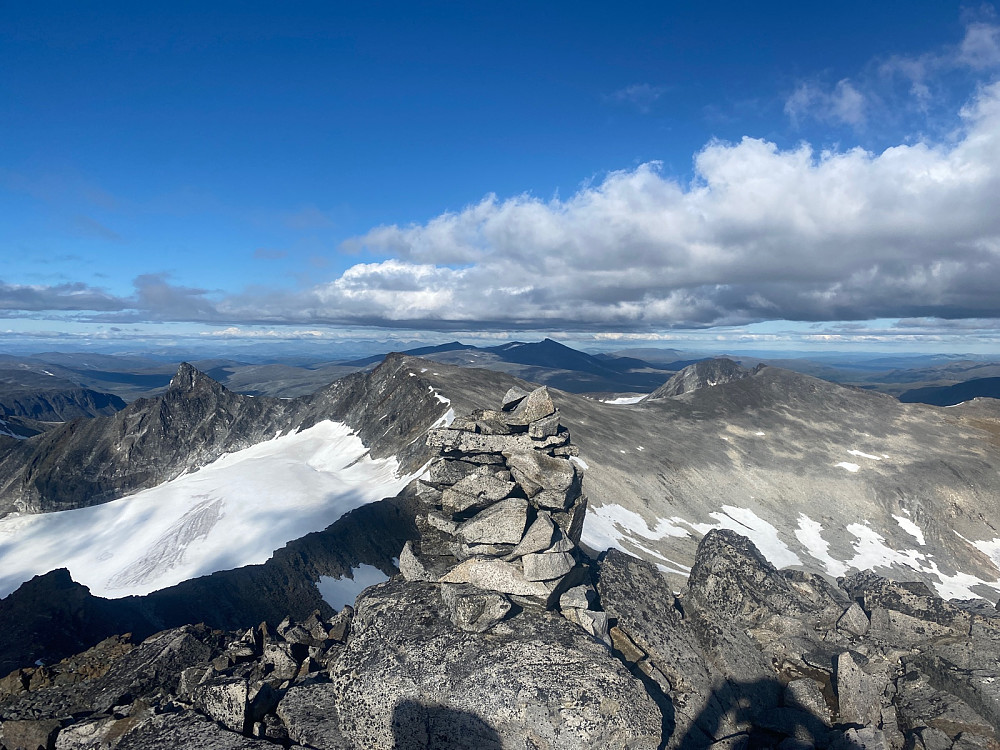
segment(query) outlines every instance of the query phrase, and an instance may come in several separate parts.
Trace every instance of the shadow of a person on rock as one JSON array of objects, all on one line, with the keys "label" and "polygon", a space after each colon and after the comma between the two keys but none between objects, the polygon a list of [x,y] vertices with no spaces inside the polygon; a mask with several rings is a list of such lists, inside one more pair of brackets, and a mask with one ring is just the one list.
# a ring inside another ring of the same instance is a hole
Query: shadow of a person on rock
[{"label": "shadow of a person on rock", "polygon": [[812,714],[794,706],[782,705],[783,686],[777,679],[764,678],[750,681],[728,681],[714,691],[681,737],[675,737],[668,740],[665,746],[682,750],[700,750],[724,741],[726,747],[751,749],[776,747],[787,738],[795,739],[803,746],[825,746],[830,737],[831,727]]},{"label": "shadow of a person on rock", "polygon": [[495,730],[475,714],[443,706],[421,703],[410,699],[398,703],[393,711],[392,726],[394,738],[393,750],[502,750],[501,738]]}]

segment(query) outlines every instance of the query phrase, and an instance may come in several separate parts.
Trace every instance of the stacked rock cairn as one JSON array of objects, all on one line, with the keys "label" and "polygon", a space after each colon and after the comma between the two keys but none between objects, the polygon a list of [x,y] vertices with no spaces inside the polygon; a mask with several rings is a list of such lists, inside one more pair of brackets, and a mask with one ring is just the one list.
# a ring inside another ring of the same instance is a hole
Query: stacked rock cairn
[{"label": "stacked rock cairn", "polygon": [[483,632],[501,621],[515,605],[538,604],[557,611],[595,637],[609,643],[607,617],[600,609],[588,570],[586,557],[578,547],[588,502],[582,491],[583,464],[545,386],[529,392],[515,387],[506,393],[498,410],[479,410],[454,420],[449,427],[430,431],[427,444],[439,452],[421,481],[420,496],[428,511],[417,518],[420,540],[407,543],[400,555],[400,571],[406,579],[438,582],[455,626],[473,632]]}]

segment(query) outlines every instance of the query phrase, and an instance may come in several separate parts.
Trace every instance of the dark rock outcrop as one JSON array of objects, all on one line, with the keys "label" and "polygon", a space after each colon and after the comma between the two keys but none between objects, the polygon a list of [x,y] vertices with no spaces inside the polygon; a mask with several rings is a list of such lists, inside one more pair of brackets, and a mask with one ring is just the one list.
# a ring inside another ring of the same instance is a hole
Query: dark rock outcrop
[{"label": "dark rock outcrop", "polygon": [[647,400],[672,397],[703,388],[716,386],[749,377],[753,374],[752,370],[744,368],[732,360],[725,358],[718,358],[698,362],[685,367],[672,376],[669,380],[646,397]]}]

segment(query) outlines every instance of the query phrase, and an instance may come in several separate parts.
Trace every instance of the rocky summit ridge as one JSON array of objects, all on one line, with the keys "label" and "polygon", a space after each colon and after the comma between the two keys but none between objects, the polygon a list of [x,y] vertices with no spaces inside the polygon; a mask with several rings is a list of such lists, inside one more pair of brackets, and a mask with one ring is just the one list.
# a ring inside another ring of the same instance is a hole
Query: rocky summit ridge
[{"label": "rocky summit ridge", "polygon": [[676,594],[655,565],[614,549],[591,561],[577,547],[587,506],[583,473],[574,445],[546,390],[509,390],[496,410],[476,411],[430,433],[427,443],[437,454],[424,476],[405,491],[413,503],[416,534],[399,548],[399,575],[363,591],[353,606],[230,632],[189,624],[155,633],[138,644],[121,634],[55,664],[23,667],[0,680],[0,748],[11,749],[112,750],[300,748],[348,750],[626,748],[774,748],[959,750],[1000,747],[1000,613],[985,601],[940,600],[922,583],[896,583],[866,571],[838,579],[772,566],[750,540],[730,530],[711,530],[701,539],[685,589]]}]

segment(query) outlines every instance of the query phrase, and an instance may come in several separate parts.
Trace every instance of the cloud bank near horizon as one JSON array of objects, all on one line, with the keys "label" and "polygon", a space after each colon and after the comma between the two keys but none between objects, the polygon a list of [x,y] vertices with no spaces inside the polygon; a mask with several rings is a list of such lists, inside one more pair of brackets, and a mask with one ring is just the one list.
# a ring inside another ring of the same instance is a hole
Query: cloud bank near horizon
[{"label": "cloud bank near horizon", "polygon": [[745,137],[739,143],[709,142],[694,158],[694,179],[687,185],[665,174],[657,162],[615,172],[563,199],[543,200],[527,194],[504,199],[490,195],[458,212],[445,213],[419,225],[378,227],[345,243],[347,250],[367,252],[378,261],[354,264],[334,280],[295,291],[251,290],[236,295],[174,285],[165,274],[138,276],[132,296],[117,296],[84,284],[28,286],[0,282],[0,313],[11,317],[75,311],[104,322],[183,321],[223,324],[338,324],[439,330],[484,329],[646,330],[734,325],[771,320],[817,321],[931,317],[948,320],[1000,318],[1000,210],[1000,82],[981,87],[961,111],[948,137],[900,144],[878,153],[858,149],[818,151],[806,143],[788,150],[762,139]]}]

